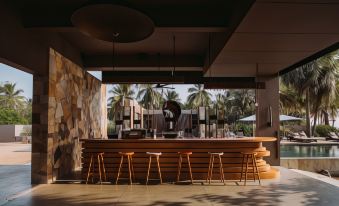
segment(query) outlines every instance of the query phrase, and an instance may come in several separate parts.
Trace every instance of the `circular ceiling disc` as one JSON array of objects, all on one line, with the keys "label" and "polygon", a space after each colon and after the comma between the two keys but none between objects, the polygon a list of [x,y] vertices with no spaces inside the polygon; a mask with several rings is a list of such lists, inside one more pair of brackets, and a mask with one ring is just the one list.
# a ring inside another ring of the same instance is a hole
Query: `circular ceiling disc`
[{"label": "circular ceiling disc", "polygon": [[79,9],[74,12],[71,18],[73,25],[79,29],[83,33],[92,37],[105,41],[123,43],[134,42],[142,40],[148,37],[152,34],[154,30],[154,26],[153,22],[149,17],[142,13],[138,11],[124,6],[109,4],[97,4],[83,7]]}]

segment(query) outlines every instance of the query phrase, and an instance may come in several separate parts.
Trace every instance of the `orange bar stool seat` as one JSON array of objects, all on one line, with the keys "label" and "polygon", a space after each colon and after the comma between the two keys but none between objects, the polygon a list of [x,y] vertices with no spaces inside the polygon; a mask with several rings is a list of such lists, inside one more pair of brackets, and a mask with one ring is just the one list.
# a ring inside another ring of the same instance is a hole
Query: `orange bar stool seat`
[{"label": "orange bar stool seat", "polygon": [[192,152],[190,151],[181,151],[183,152],[178,152],[179,156],[178,165],[177,182],[181,181],[180,180],[181,168],[182,168],[183,156],[186,156],[188,169],[189,169],[189,173],[191,181],[192,185],[193,184],[193,180],[192,171],[190,160],[190,155],[192,155]]},{"label": "orange bar stool seat", "polygon": [[103,152],[101,153],[91,153],[90,161],[87,174],[86,184],[87,184],[90,176],[92,177],[92,183],[94,183],[93,180],[95,173],[95,161],[97,162],[99,178],[100,182],[101,185],[102,183],[102,175],[104,176],[104,180],[107,181],[106,176],[106,171],[104,161],[104,156],[103,158],[104,153]]},{"label": "orange bar stool seat", "polygon": [[207,177],[206,182],[208,181],[210,185],[213,176],[214,162],[215,157],[219,159],[219,169],[220,181],[225,184],[224,172],[223,167],[221,156],[225,154],[222,152],[209,152],[209,157],[210,155],[209,162],[208,173]]},{"label": "orange bar stool seat", "polygon": [[[252,176],[255,183],[256,179],[256,175],[257,176],[259,183],[259,185],[261,185],[260,172],[258,169],[256,158],[257,153],[255,152],[243,152],[241,153],[243,158],[242,161],[242,162],[240,182],[241,182],[244,174],[245,180],[244,184],[246,187],[246,184],[250,167],[251,167],[252,171]],[[244,172],[245,163],[246,165],[246,167]],[[246,162],[245,160],[246,158]]]},{"label": "orange bar stool seat", "polygon": [[124,158],[125,156],[127,159],[128,168],[129,176],[129,184],[132,184],[132,177],[134,181],[135,179],[133,163],[133,158],[134,152],[119,152],[119,154],[121,157],[121,158],[118,171],[116,180],[116,184],[117,184],[120,176],[121,171]]},{"label": "orange bar stool seat", "polygon": [[147,155],[149,155],[148,172],[147,170],[146,186],[148,184],[149,178],[150,169],[151,167],[152,157],[155,157],[156,158],[157,166],[160,182],[161,185],[162,183],[162,178],[160,166],[160,160],[159,162],[160,156],[163,154],[160,152],[146,152]]}]

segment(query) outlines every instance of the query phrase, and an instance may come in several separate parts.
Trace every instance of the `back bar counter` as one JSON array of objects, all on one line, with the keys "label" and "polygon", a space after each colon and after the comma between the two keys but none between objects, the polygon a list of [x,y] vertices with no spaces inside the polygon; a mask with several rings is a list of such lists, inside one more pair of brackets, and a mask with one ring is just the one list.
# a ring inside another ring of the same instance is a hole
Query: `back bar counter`
[{"label": "back bar counter", "polygon": [[[240,178],[242,158],[241,152],[251,152],[255,151],[257,154],[257,162],[261,179],[272,179],[279,176],[279,171],[268,164],[262,157],[270,156],[270,151],[266,150],[262,143],[276,141],[274,137],[253,137],[251,138],[235,138],[213,139],[158,139],[98,139],[82,140],[82,179],[86,180],[91,154],[96,153],[104,152],[104,162],[106,169],[106,173],[108,180],[114,182],[117,175],[120,159],[118,152],[134,152],[133,162],[136,180],[146,180],[148,165],[148,157],[145,152],[162,152],[160,159],[160,164],[163,181],[175,181],[178,168],[178,152],[183,151],[189,151],[193,152],[190,158],[193,176],[194,180],[203,180],[207,178],[209,160],[209,156],[208,152],[224,152],[222,159],[224,170],[226,180],[233,179],[235,180]],[[150,178],[158,178],[157,171],[152,164],[153,169],[151,169]],[[183,165],[182,172],[183,179],[188,172],[188,168]],[[122,172],[122,177],[128,177],[128,173],[125,166]],[[214,172],[215,178],[219,179],[218,172]],[[95,170],[99,169],[95,166]]]}]

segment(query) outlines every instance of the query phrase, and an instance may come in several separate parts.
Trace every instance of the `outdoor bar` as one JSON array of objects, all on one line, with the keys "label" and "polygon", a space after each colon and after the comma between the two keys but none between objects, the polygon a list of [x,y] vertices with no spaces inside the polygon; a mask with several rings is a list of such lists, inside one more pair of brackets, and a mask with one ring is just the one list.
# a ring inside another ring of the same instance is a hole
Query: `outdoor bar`
[{"label": "outdoor bar", "polygon": [[[200,107],[196,109],[182,110],[179,104],[175,101],[165,101],[161,110],[145,109],[134,100],[125,99],[114,113],[116,135],[109,134],[108,138],[94,139],[82,139],[82,166],[81,179],[87,182],[90,175],[94,177],[97,181],[105,175],[110,182],[117,181],[118,174],[124,176],[134,173],[136,180],[143,182],[149,178],[161,176],[163,181],[176,181],[180,172],[191,176],[191,181],[208,179],[212,160],[214,168],[210,179],[218,179],[221,173],[224,179],[240,179],[241,173],[248,162],[253,164],[250,170],[254,172],[254,163],[257,167],[258,173],[262,179],[271,179],[279,176],[279,171],[271,167],[263,158],[270,156],[270,152],[262,143],[278,141],[275,137],[254,137],[244,136],[243,132],[232,133],[226,121],[224,109],[216,107],[213,109],[205,107]],[[158,170],[150,169],[149,159],[152,155],[156,157]],[[124,167],[122,156],[127,156],[128,167]],[[250,162],[244,154],[254,155]],[[253,178],[252,172],[249,177]]]},{"label": "outdoor bar", "polygon": [[[190,161],[192,169],[193,180],[204,180],[207,178],[209,163],[209,152],[223,152],[222,162],[225,175],[225,179],[240,179],[242,163],[242,152],[257,152],[256,159],[260,173],[261,179],[272,179],[279,176],[279,171],[271,167],[262,157],[270,156],[270,152],[263,146],[262,142],[271,142],[276,141],[276,138],[270,137],[248,137],[238,138],[232,137],[230,138],[206,139],[181,138],[175,139],[159,138],[155,139],[151,138],[137,139],[101,139],[83,140],[82,149],[82,179],[85,180],[88,172],[91,154],[104,152],[104,163],[108,180],[115,181],[119,166],[120,157],[118,152],[134,152],[133,161],[135,175],[135,179],[145,181],[148,167],[148,156],[145,152],[161,152],[160,162],[162,177],[163,181],[175,181],[178,170],[178,161],[179,157],[178,152],[182,152],[191,151]],[[150,177],[157,177],[157,170],[151,170]],[[219,179],[218,172],[215,171],[213,179]],[[184,167],[181,173],[188,173],[188,168]],[[94,172],[98,172],[96,167]],[[125,175],[129,174],[126,171]]]}]

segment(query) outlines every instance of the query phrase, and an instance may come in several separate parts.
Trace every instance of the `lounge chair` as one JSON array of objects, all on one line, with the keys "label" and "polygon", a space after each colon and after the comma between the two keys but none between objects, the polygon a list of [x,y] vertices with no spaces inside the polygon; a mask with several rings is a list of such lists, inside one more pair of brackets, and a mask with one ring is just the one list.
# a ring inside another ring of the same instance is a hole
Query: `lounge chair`
[{"label": "lounge chair", "polygon": [[339,139],[338,135],[334,132],[330,132],[328,135],[328,137],[326,137],[326,141],[327,140],[339,141]]},{"label": "lounge chair", "polygon": [[304,132],[300,132],[303,134],[297,133],[290,133],[289,135],[290,141],[295,141],[304,143],[317,142],[317,138],[311,138],[307,137],[305,133]]}]

